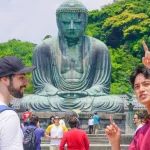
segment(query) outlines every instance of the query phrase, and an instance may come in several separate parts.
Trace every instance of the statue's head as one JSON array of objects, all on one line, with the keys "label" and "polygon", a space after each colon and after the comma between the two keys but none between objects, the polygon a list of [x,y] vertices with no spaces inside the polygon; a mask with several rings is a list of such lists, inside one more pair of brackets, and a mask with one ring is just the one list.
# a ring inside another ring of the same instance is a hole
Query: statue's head
[{"label": "statue's head", "polygon": [[67,38],[76,38],[81,37],[84,33],[87,25],[88,11],[84,5],[80,2],[76,0],[68,0],[66,1],[60,5],[60,6],[56,11],[57,25],[59,30],[59,34],[60,34]]}]

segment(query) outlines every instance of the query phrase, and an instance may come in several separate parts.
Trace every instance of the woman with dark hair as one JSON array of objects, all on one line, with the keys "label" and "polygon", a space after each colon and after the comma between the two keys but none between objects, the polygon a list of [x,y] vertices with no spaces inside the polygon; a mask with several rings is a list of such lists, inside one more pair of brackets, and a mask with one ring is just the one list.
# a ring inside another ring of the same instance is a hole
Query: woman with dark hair
[{"label": "woman with dark hair", "polygon": [[64,150],[65,143],[66,145],[67,143],[67,150],[89,150],[89,142],[88,137],[85,132],[85,131],[78,129],[77,128],[77,123],[78,123],[76,118],[74,117],[70,118],[70,119],[68,123],[71,129],[67,132],[64,135],[60,144],[60,150]]},{"label": "woman with dark hair", "polygon": [[48,124],[48,126],[54,123],[54,116],[52,116],[49,118],[50,120]]}]

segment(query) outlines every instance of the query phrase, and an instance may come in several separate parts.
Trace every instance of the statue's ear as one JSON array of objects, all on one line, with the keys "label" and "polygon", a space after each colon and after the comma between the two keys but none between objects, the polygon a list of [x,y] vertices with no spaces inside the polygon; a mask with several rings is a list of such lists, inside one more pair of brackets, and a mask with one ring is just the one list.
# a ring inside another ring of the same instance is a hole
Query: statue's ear
[{"label": "statue's ear", "polygon": [[58,30],[60,30],[60,23],[59,14],[58,16],[57,14],[56,19]]},{"label": "statue's ear", "polygon": [[57,24],[58,30],[58,36],[61,36],[60,24],[59,23]]},{"label": "statue's ear", "polygon": [[57,17],[56,20],[58,29],[60,29],[59,19]]}]

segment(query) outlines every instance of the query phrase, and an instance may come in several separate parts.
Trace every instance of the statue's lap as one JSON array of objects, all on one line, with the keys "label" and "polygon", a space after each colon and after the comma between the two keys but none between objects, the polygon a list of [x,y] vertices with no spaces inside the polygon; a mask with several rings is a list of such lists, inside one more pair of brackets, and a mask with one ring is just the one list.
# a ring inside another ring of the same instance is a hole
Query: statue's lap
[{"label": "statue's lap", "polygon": [[59,111],[65,111],[69,109],[78,109],[85,112],[93,111],[110,112],[120,112],[120,113],[124,111],[124,105],[121,97],[113,95],[100,96],[98,97],[90,96],[74,99],[70,99],[64,98],[57,96],[45,96],[33,95],[29,95],[24,97],[22,102],[21,103],[22,107],[28,107],[30,104],[30,109],[34,111],[50,111],[54,112]]}]

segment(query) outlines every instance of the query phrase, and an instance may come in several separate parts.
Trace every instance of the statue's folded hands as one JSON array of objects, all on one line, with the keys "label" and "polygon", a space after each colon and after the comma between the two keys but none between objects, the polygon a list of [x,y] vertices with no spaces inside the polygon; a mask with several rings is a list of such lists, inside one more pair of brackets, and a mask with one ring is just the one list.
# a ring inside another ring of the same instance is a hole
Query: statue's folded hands
[{"label": "statue's folded hands", "polygon": [[88,93],[85,91],[59,91],[58,90],[57,95],[59,95],[60,97],[73,99],[76,98],[80,98],[88,96]]}]

